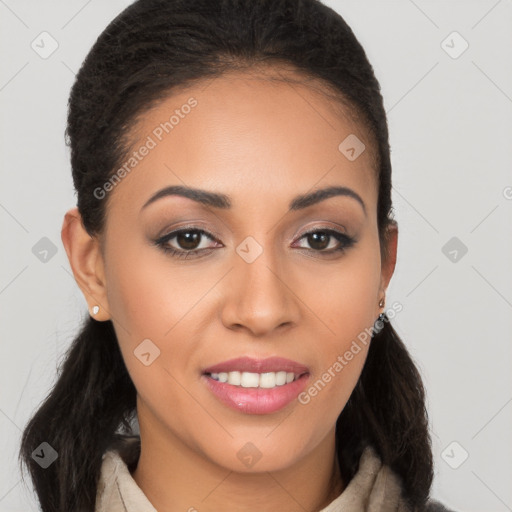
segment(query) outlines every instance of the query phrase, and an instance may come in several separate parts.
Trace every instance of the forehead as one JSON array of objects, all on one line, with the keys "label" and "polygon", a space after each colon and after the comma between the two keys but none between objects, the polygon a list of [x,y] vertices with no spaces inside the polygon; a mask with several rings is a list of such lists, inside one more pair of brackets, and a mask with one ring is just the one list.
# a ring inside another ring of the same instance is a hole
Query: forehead
[{"label": "forehead", "polygon": [[[304,82],[304,78],[293,72],[266,74],[232,72],[214,79],[207,80],[174,93],[140,115],[129,136],[133,144],[126,161],[124,177],[111,193],[110,202],[114,205],[123,203],[139,209],[152,194],[160,188],[175,184],[217,191],[233,197],[233,208],[243,204],[246,208],[263,197],[271,204],[288,204],[290,197],[329,185],[341,185],[354,188],[370,207],[377,197],[373,149],[363,124],[338,102],[324,94],[318,83]],[[365,144],[365,150],[353,161],[339,147],[347,139]],[[291,83],[281,80],[284,75],[293,78]]]}]

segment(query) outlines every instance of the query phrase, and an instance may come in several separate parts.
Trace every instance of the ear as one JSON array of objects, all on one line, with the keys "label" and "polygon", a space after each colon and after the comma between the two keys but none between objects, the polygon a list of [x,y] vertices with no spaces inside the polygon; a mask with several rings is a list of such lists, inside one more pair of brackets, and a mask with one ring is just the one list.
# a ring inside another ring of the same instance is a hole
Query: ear
[{"label": "ear", "polygon": [[[101,321],[107,321],[110,317],[105,278],[103,256],[98,238],[90,236],[84,228],[78,208],[69,209],[65,215],[61,232],[61,238],[67,254],[75,279],[83,294],[88,304],[89,312],[94,319]],[[99,306],[99,312],[93,316],[92,311],[93,306]]]},{"label": "ear", "polygon": [[388,286],[395,269],[397,253],[398,233],[398,226],[395,220],[387,227],[385,247],[383,247],[383,255],[381,265],[381,279],[379,293],[379,298],[384,297]]}]

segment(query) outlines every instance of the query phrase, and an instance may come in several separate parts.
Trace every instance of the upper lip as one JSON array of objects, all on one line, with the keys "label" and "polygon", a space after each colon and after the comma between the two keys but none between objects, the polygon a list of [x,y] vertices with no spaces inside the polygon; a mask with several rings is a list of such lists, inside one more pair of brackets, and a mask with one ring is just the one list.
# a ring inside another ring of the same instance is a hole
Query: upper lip
[{"label": "upper lip", "polygon": [[245,356],[221,362],[205,369],[202,373],[216,373],[236,371],[257,373],[276,372],[281,371],[292,372],[298,375],[305,373],[309,373],[308,367],[292,360],[279,357],[273,357],[262,359],[252,358]]}]

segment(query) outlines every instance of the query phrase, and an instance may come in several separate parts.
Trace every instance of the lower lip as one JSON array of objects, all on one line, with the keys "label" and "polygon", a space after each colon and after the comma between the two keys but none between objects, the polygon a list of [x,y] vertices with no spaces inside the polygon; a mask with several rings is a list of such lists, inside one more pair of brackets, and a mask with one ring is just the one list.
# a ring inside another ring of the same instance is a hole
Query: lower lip
[{"label": "lower lip", "polygon": [[211,392],[226,405],[232,408],[247,414],[268,414],[279,411],[292,402],[305,387],[309,378],[309,374],[303,374],[301,377],[290,383],[272,388],[247,388],[232,385],[218,381],[206,375],[202,376]]}]

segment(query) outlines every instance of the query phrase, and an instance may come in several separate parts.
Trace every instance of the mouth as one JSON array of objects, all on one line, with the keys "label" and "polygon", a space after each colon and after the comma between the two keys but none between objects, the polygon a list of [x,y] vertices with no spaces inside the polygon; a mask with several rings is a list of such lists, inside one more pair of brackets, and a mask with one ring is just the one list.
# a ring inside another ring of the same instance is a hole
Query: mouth
[{"label": "mouth", "polygon": [[299,363],[287,359],[274,357],[265,359],[255,359],[243,357],[223,362],[205,369],[202,373],[202,378],[210,391],[225,405],[231,408],[247,414],[267,414],[278,411],[290,404],[305,387],[310,375],[308,367]]}]

